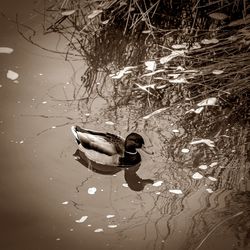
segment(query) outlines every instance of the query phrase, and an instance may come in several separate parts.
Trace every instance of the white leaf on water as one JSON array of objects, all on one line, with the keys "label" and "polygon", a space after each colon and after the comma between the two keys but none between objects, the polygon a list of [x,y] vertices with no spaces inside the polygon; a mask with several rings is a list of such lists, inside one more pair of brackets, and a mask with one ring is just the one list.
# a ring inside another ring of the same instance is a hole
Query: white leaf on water
[{"label": "white leaf on water", "polygon": [[97,232],[101,232],[105,231],[101,228],[99,228],[93,231],[99,233]]},{"label": "white leaf on water", "polygon": [[92,188],[88,188],[88,194],[93,195],[95,194],[97,190],[96,187],[90,187]]},{"label": "white leaf on water", "polygon": [[181,132],[177,129],[173,129],[172,132],[177,133]]},{"label": "white leaf on water", "polygon": [[0,53],[10,54],[11,53],[14,51],[12,48],[6,47],[0,47]]},{"label": "white leaf on water", "polygon": [[214,162],[210,164],[209,167],[213,167],[219,164],[217,163],[219,162]]},{"label": "white leaf on water", "polygon": [[186,71],[184,70],[186,69],[181,66],[177,66],[176,70],[182,71]]},{"label": "white leaf on water", "polygon": [[75,222],[80,223],[82,223],[87,220],[88,216],[82,216],[79,220],[75,220]]},{"label": "white leaf on water", "polygon": [[211,176],[209,176],[208,179],[212,181],[217,181],[217,179]]},{"label": "white leaf on water", "polygon": [[163,181],[157,181],[155,182],[154,182],[153,186],[158,187],[162,185],[163,183]]},{"label": "white leaf on water", "polygon": [[183,153],[188,153],[190,150],[186,148],[184,148],[180,151]]},{"label": "white leaf on water", "polygon": [[215,38],[211,38],[213,39],[204,39],[200,42],[203,44],[207,44],[205,45],[211,44],[215,44],[219,42],[219,40]]},{"label": "white leaf on water", "polygon": [[25,142],[22,140],[18,143],[23,144]]},{"label": "white leaf on water", "polygon": [[1,83],[0,85],[0,89],[2,87]]},{"label": "white leaf on water", "polygon": [[11,70],[8,70],[7,74],[7,78],[11,80],[16,80],[19,76],[19,74]]},{"label": "white leaf on water", "polygon": [[184,57],[185,55],[186,50],[180,50],[178,51],[172,51],[170,55],[160,58],[160,63],[163,64],[164,64],[169,62],[173,59],[180,56]]},{"label": "white leaf on water", "polygon": [[181,75],[179,74],[172,73],[167,75],[169,76],[167,77],[173,77],[175,79],[179,77]]},{"label": "white leaf on water", "polygon": [[216,75],[220,75],[221,74],[225,72],[222,70],[213,70],[212,73]]},{"label": "white leaf on water", "polygon": [[110,74],[109,76],[114,79],[118,79],[122,78],[125,74],[132,73],[131,69],[133,69],[137,67],[135,66],[128,66],[123,69],[117,72],[118,73]]},{"label": "white leaf on water", "polygon": [[192,176],[193,179],[202,179],[203,177],[203,175],[199,174],[201,173],[195,172]]},{"label": "white leaf on water", "polygon": [[172,48],[175,49],[187,49],[188,48],[188,44],[186,43],[182,43],[184,44],[176,44],[172,45]]},{"label": "white leaf on water", "polygon": [[178,77],[180,78],[173,79],[169,79],[169,82],[172,83],[187,83],[188,82],[185,77]]},{"label": "white leaf on water", "polygon": [[146,70],[153,71],[156,69],[156,62],[154,61],[147,61],[145,62]]},{"label": "white leaf on water", "polygon": [[213,190],[209,188],[208,188],[205,190],[209,193],[213,193]]},{"label": "white leaf on water", "polygon": [[194,113],[199,114],[204,110],[204,107],[200,107],[196,109],[195,108]]},{"label": "white leaf on water", "polygon": [[112,218],[116,216],[111,214],[110,215],[106,215],[106,218]]},{"label": "white leaf on water", "polygon": [[104,11],[102,10],[93,10],[93,12],[87,16],[89,17],[87,18],[91,19],[95,17]]},{"label": "white leaf on water", "polygon": [[169,190],[169,192],[176,194],[183,194],[183,192],[181,190],[177,189],[172,189],[174,190]]},{"label": "white leaf on water", "polygon": [[110,125],[111,125],[111,126],[115,124],[116,123],[114,123],[111,121],[106,121],[105,124]]},{"label": "white leaf on water", "polygon": [[57,127],[55,126],[50,127],[53,129],[54,129]]},{"label": "white leaf on water", "polygon": [[229,17],[225,14],[220,12],[215,12],[208,15],[213,19],[218,20],[223,20],[228,18]]},{"label": "white leaf on water", "polygon": [[212,106],[216,105],[217,101],[217,98],[213,97],[209,98],[203,100],[196,105],[200,107],[205,106]]},{"label": "white leaf on water", "polygon": [[68,11],[63,11],[61,14],[64,16],[68,16],[73,14],[77,11],[75,10],[66,10]]},{"label": "white leaf on water", "polygon": [[160,195],[161,193],[162,192],[157,192],[154,194]]},{"label": "white leaf on water", "polygon": [[160,113],[166,110],[168,108],[163,108],[159,109],[146,116],[143,117],[143,119],[149,119],[150,117]]},{"label": "white leaf on water", "polygon": [[124,187],[128,187],[128,184],[127,183],[123,183],[122,186]]},{"label": "white leaf on water", "polygon": [[209,167],[207,165],[203,164],[204,165],[199,165],[201,166],[197,167],[203,170],[207,169]]},{"label": "white leaf on water", "polygon": [[108,225],[108,228],[116,228],[118,226],[116,225]]},{"label": "white leaf on water", "polygon": [[67,201],[62,202],[63,205],[66,205],[70,203]]},{"label": "white leaf on water", "polygon": [[212,140],[206,139],[201,139],[199,140],[198,140],[190,142],[190,145],[194,145],[203,143],[204,144],[205,144],[210,147],[215,147],[214,142]]}]

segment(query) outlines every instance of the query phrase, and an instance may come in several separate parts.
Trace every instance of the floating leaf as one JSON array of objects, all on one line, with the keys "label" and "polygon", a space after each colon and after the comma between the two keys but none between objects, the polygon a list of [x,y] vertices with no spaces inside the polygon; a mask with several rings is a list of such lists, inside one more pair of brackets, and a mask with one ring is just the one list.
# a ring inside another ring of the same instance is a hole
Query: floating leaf
[{"label": "floating leaf", "polygon": [[147,61],[145,62],[146,68],[146,70],[153,71],[156,69],[156,62],[154,61]]},{"label": "floating leaf", "polygon": [[116,225],[108,225],[108,228],[116,228],[118,226]]},{"label": "floating leaf", "polygon": [[226,14],[218,12],[214,12],[214,13],[209,14],[210,17],[216,20],[224,20],[228,18],[228,16]]},{"label": "floating leaf", "polygon": [[177,129],[173,129],[172,132],[177,133],[181,132]]},{"label": "floating leaf", "polygon": [[200,42],[203,44],[207,44],[205,45],[211,44],[215,44],[219,42],[219,40],[215,38],[211,38],[213,39],[204,39]]},{"label": "floating leaf", "polygon": [[146,116],[143,117],[143,119],[148,119],[152,116],[160,113],[166,110],[168,108],[163,108],[159,109]]},{"label": "floating leaf", "polygon": [[89,217],[87,216],[82,216],[79,220],[75,220],[75,222],[79,223],[83,223],[85,221],[87,221],[85,220]]},{"label": "floating leaf", "polygon": [[106,215],[106,218],[111,218],[115,217],[115,215]]},{"label": "floating leaf", "polygon": [[208,188],[205,190],[209,193],[213,193],[213,190],[209,188]]},{"label": "floating leaf", "polygon": [[196,109],[195,108],[194,113],[199,114],[204,110],[204,107],[200,107]]},{"label": "floating leaf", "polygon": [[97,233],[105,231],[101,228],[97,228],[99,229],[94,230],[94,232],[98,232]]},{"label": "floating leaf", "polygon": [[127,183],[123,183],[122,186],[124,187],[128,187],[128,184]]},{"label": "floating leaf", "polygon": [[88,189],[88,194],[94,195],[95,194],[97,190],[96,187],[92,187]]},{"label": "floating leaf", "polygon": [[62,202],[63,205],[66,205],[70,203],[67,201]]},{"label": "floating leaf", "polygon": [[207,169],[209,167],[207,165],[203,164],[204,165],[199,165],[201,166],[197,167],[203,170]]},{"label": "floating leaf", "polygon": [[172,53],[170,55],[160,58],[160,63],[163,64],[170,62],[170,61],[176,57],[180,56],[184,57],[185,55],[186,50],[182,50],[178,51],[172,51]]},{"label": "floating leaf", "polygon": [[75,10],[66,10],[68,11],[63,11],[61,14],[64,16],[68,16],[73,14],[77,11]]},{"label": "floating leaf", "polygon": [[6,47],[0,47],[0,53],[4,53],[9,54],[13,52],[14,50],[12,48]]},{"label": "floating leaf", "polygon": [[208,179],[212,181],[217,181],[217,179],[213,177],[209,176]]},{"label": "floating leaf", "polygon": [[177,189],[172,189],[174,190],[169,190],[169,192],[176,194],[182,194],[183,192],[181,190]]},{"label": "floating leaf", "polygon": [[203,174],[202,176],[199,172],[195,172],[192,176],[193,179],[202,179],[203,178]]},{"label": "floating leaf", "polygon": [[113,125],[116,124],[111,121],[106,121],[105,124],[113,126]]},{"label": "floating leaf", "polygon": [[8,70],[7,74],[7,78],[11,80],[16,80],[19,76],[19,74],[11,70]]},{"label": "floating leaf", "polygon": [[188,153],[190,150],[186,148],[184,148],[180,151],[183,153]]},{"label": "floating leaf", "polygon": [[198,140],[190,142],[191,145],[201,144],[202,143],[208,145],[210,147],[215,147],[214,142],[212,140],[206,139],[202,139]]},{"label": "floating leaf", "polygon": [[158,187],[162,185],[163,183],[163,181],[157,181],[155,182],[154,182],[153,186]]},{"label": "floating leaf", "polygon": [[219,164],[217,163],[219,162],[214,162],[210,164],[209,167],[213,167]]},{"label": "floating leaf", "polygon": [[104,11],[102,10],[93,10],[93,12],[87,16],[89,17],[87,18],[91,19],[95,17]]},{"label": "floating leaf", "polygon": [[172,48],[175,49],[187,49],[188,45],[187,43],[182,43],[184,44],[176,44],[172,45]]},{"label": "floating leaf", "polygon": [[212,106],[216,105],[217,99],[218,98],[212,97],[210,98],[205,99],[197,104],[197,106],[201,106],[199,107],[204,106]]},{"label": "floating leaf", "polygon": [[216,75],[219,75],[223,73],[225,71],[221,70],[213,70],[212,73]]}]

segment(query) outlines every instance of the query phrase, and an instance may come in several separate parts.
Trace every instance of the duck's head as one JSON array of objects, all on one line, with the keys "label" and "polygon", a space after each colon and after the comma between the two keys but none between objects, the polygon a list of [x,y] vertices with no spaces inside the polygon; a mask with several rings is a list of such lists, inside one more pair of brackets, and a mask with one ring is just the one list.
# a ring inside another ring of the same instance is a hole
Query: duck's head
[{"label": "duck's head", "polygon": [[125,151],[131,153],[136,153],[136,149],[138,148],[142,148],[144,145],[144,140],[141,135],[140,135],[136,133],[132,133],[128,135],[125,140]]}]

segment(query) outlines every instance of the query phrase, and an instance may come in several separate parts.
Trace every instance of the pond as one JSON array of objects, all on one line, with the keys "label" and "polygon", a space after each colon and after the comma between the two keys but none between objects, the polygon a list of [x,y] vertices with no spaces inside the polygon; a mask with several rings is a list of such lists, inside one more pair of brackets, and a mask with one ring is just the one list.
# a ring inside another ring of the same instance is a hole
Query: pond
[{"label": "pond", "polygon": [[[115,79],[117,71],[99,71],[87,66],[86,62],[77,58],[66,61],[64,55],[50,52],[33,45],[18,34],[15,22],[15,12],[19,13],[22,23],[37,30],[41,29],[41,16],[32,9],[42,7],[42,1],[11,1],[0,3],[2,13],[0,30],[1,64],[0,93],[1,115],[0,120],[1,152],[1,204],[0,208],[1,220],[1,249],[87,249],[169,249],[173,250],[190,249],[249,249],[250,244],[249,239],[250,228],[249,213],[250,198],[249,187],[249,162],[246,155],[242,154],[246,143],[242,125],[235,122],[227,124],[212,122],[207,130],[191,115],[185,119],[180,119],[188,113],[180,104],[167,107],[167,94],[162,93],[159,97],[151,85],[146,88],[142,85],[143,79],[131,87],[131,82],[137,79],[134,74],[144,75],[144,64],[122,65],[131,66],[125,80]],[[140,152],[142,160],[140,165],[129,170],[123,169],[116,171],[98,171],[81,160],[77,151],[77,145],[71,132],[72,125],[116,134],[125,137],[131,132],[139,133],[144,139],[146,148],[150,153]],[[40,45],[47,49],[63,49],[64,41],[59,41],[56,35],[43,36],[42,32],[35,37]],[[216,107],[206,107],[208,112],[220,112]],[[211,118],[203,116],[205,122]],[[171,93],[173,100],[177,94]],[[227,115],[221,111],[220,117]]]}]

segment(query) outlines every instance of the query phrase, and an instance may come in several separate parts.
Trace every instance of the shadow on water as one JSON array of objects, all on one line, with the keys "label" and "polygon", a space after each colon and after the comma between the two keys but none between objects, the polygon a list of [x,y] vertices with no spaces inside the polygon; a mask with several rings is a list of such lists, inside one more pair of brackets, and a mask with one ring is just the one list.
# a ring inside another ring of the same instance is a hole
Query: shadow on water
[{"label": "shadow on water", "polygon": [[121,171],[125,172],[124,173],[124,178],[130,189],[134,191],[142,191],[147,184],[153,184],[154,182],[153,180],[149,179],[144,179],[140,178],[136,172],[139,170],[141,164],[138,164],[134,166],[127,168],[118,167],[99,164],[95,162],[93,162],[86,157],[84,153],[77,149],[75,153],[73,155],[77,161],[81,163],[84,166],[96,173],[104,175],[113,175]]}]

